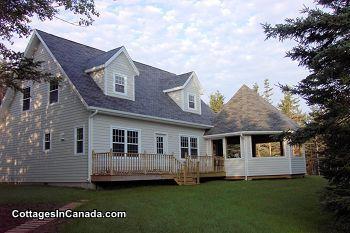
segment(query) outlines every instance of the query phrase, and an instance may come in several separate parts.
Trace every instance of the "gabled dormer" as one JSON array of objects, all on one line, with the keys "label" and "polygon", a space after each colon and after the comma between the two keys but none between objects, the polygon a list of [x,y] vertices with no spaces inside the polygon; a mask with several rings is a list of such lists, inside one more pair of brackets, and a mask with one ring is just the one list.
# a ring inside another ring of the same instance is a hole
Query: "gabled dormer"
[{"label": "gabled dormer", "polygon": [[197,114],[201,114],[201,96],[203,93],[203,89],[195,72],[190,72],[184,74],[178,75],[171,80],[168,85],[168,89],[164,90],[164,93],[168,94],[169,97],[184,111],[185,111]]},{"label": "gabled dormer", "polygon": [[124,99],[135,100],[135,82],[134,80],[135,76],[139,75],[139,72],[126,50],[124,46],[111,50],[89,60],[86,67],[85,73],[89,74],[104,93],[106,95],[112,96]]}]

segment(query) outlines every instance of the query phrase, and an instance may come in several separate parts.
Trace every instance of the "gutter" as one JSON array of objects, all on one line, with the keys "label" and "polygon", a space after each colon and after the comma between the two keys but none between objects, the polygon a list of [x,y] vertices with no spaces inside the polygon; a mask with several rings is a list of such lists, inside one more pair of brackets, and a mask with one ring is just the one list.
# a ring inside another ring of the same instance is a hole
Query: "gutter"
[{"label": "gutter", "polygon": [[98,110],[96,110],[91,114],[89,115],[88,120],[88,157],[88,176],[87,181],[90,182],[91,182],[92,168],[92,149],[93,131],[93,117],[98,114]]},{"label": "gutter", "polygon": [[126,117],[134,119],[138,119],[162,123],[170,123],[176,125],[194,127],[192,128],[207,129],[211,128],[214,126],[204,124],[192,123],[184,121],[178,120],[174,120],[165,118],[150,116],[141,114],[133,113],[122,111],[109,109],[96,107],[88,107],[87,109],[91,111],[97,111],[102,114],[117,116]]},{"label": "gutter", "polygon": [[205,135],[202,137],[210,139],[215,138],[220,138],[228,136],[234,136],[249,135],[253,135],[270,134],[278,134],[284,132],[282,131],[237,131],[239,132],[225,133],[209,135]]}]

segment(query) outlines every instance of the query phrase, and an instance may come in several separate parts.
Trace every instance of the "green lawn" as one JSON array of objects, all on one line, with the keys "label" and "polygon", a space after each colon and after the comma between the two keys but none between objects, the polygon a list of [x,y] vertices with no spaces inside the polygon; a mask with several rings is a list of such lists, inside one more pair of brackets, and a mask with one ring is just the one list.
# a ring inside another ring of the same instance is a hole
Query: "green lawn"
[{"label": "green lawn", "polygon": [[69,188],[40,187],[0,186],[0,203],[36,202],[35,203],[45,202],[66,203],[70,201],[85,199],[90,200],[79,209],[87,210],[97,209],[102,211],[113,210],[127,210],[127,219],[78,219],[69,222],[60,228],[65,232],[202,232],[328,232],[326,224],[330,217],[321,211],[318,200],[320,191],[326,183],[324,179],[317,177],[308,177],[304,179],[280,180],[236,181],[210,181],[197,186],[155,185],[122,187],[101,191],[91,191]]}]

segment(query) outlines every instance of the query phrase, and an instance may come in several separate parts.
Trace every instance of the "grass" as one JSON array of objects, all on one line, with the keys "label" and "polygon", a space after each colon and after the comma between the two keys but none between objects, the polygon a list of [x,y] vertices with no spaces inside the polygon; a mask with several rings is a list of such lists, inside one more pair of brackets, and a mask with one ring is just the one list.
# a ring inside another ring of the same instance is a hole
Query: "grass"
[{"label": "grass", "polygon": [[0,186],[0,203],[34,202],[33,203],[45,202],[66,203],[70,201],[85,199],[90,200],[78,209],[85,210],[91,210],[95,209],[103,211],[120,210],[127,211],[127,219],[77,219],[70,221],[60,229],[65,232],[202,232],[330,232],[326,224],[329,220],[330,216],[321,211],[319,204],[319,193],[327,182],[323,178],[317,177],[308,177],[304,179],[280,180],[238,181],[210,181],[197,186],[156,185],[138,186],[127,186],[101,191],[92,191],[69,188],[39,187],[31,186],[26,187]]}]

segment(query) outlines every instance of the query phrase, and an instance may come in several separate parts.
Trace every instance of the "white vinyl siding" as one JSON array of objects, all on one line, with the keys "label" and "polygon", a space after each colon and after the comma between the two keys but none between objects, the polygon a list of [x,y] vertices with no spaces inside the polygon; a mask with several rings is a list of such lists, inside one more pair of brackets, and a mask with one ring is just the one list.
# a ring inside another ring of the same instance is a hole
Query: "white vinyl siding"
[{"label": "white vinyl siding", "polygon": [[[133,69],[126,56],[123,52],[105,68],[104,75],[105,82],[103,86],[104,86],[104,91],[106,95],[108,95],[120,98],[132,100],[135,100],[134,82],[134,78],[135,74]],[[115,75],[116,75],[120,76],[125,78],[124,79],[125,87],[124,86],[125,91],[124,93],[118,92],[115,91]]]},{"label": "white vinyl siding", "polygon": [[[88,125],[88,121],[89,113],[67,80],[63,80],[60,84],[60,104],[48,105],[49,95],[49,83],[37,83],[31,84],[31,111],[22,112],[22,94],[17,91],[12,102],[9,106],[9,113],[5,118],[3,123],[0,122],[0,181],[17,182],[87,182],[88,174],[88,156],[74,156],[74,128],[79,125]],[[34,55],[35,60],[46,61],[41,64],[45,70],[55,75],[60,73],[55,61],[51,59],[43,45],[39,44]],[[48,154],[43,152],[44,144],[43,136],[45,129],[50,129],[51,135],[51,148]],[[88,151],[87,135],[88,129],[84,130],[84,151]],[[62,140],[60,135],[64,135],[64,140]]]},{"label": "white vinyl siding", "polygon": [[111,139],[111,126],[115,128],[130,129],[135,129],[140,132],[139,139],[139,153],[155,153],[156,151],[155,135],[160,132],[167,134],[167,154],[173,154],[178,158],[180,158],[179,147],[180,139],[179,135],[191,135],[198,138],[198,151],[200,155],[206,155],[206,140],[203,138],[204,130],[187,127],[183,126],[160,123],[127,118],[97,114],[94,118],[93,129],[93,140],[92,149],[96,152],[107,152],[112,148]]}]

